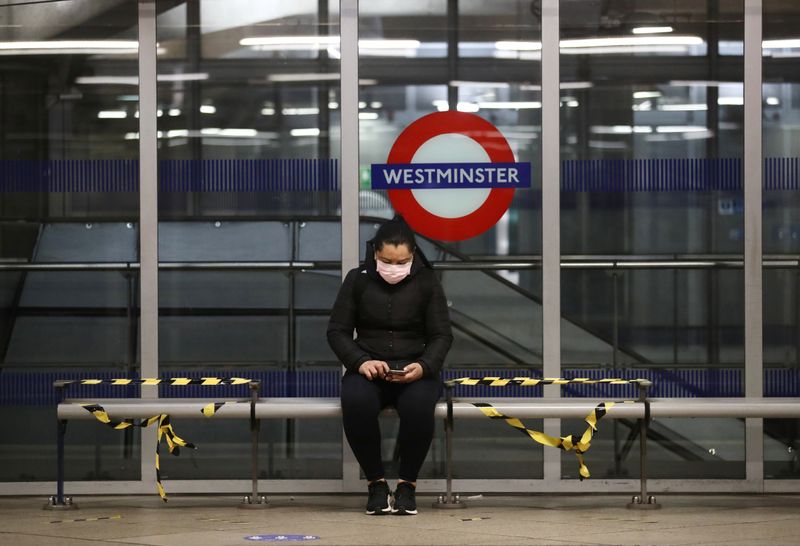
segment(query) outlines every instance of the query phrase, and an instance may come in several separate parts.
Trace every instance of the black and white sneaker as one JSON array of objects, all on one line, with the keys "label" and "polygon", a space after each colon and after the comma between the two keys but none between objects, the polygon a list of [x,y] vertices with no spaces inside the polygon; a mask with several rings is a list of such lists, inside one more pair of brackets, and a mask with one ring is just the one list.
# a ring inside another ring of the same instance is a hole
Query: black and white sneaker
[{"label": "black and white sneaker", "polygon": [[384,515],[392,512],[390,501],[391,495],[388,484],[384,481],[376,481],[368,486],[369,495],[366,510],[366,515]]},{"label": "black and white sneaker", "polygon": [[417,515],[417,509],[415,495],[415,487],[407,482],[400,482],[397,487],[394,498],[394,506],[391,512],[396,515]]}]

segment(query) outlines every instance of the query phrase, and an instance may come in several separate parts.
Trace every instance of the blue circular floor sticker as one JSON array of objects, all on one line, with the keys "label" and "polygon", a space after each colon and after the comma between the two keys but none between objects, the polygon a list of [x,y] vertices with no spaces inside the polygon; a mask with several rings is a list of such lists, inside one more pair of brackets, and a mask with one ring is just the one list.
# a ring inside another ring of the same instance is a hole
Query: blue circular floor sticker
[{"label": "blue circular floor sticker", "polygon": [[271,534],[269,535],[256,535],[246,536],[244,540],[255,541],[283,542],[298,541],[308,541],[317,540],[321,537],[311,535]]}]

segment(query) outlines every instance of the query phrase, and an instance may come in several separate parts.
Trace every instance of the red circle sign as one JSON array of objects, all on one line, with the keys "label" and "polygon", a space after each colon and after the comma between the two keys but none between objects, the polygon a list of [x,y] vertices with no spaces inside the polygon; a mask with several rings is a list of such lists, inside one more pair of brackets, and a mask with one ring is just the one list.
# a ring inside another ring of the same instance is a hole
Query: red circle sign
[{"label": "red circle sign", "polygon": [[[506,140],[496,127],[477,115],[456,111],[446,111],[429,114],[416,120],[401,133],[393,145],[387,160],[388,164],[410,164],[416,152],[425,142],[438,135],[454,133],[464,135],[476,141],[486,152],[492,162],[511,163],[515,161],[514,155]],[[402,215],[415,231],[425,236],[444,241],[458,241],[474,237],[493,227],[510,206],[515,192],[515,188],[492,188],[486,199],[480,207],[465,216],[450,218],[441,217],[430,212],[417,201],[411,190],[388,190],[388,196],[397,213]]]}]

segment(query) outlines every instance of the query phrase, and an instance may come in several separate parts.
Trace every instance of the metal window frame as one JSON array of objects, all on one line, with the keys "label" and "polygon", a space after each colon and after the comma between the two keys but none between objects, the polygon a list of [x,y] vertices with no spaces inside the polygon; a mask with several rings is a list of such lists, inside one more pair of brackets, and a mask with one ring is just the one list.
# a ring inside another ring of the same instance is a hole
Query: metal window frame
[{"label": "metal window frame", "polygon": [[[762,26],[762,0],[743,0],[745,21],[744,58],[744,136],[745,210],[745,392],[747,397],[763,397],[762,294],[762,156],[761,152]],[[140,208],[141,376],[158,376],[158,206],[157,167],[156,0],[139,0],[140,186]],[[544,229],[544,226],[560,226],[559,51],[559,0],[542,0],[542,74],[549,74],[542,80],[542,191],[543,347],[545,376],[559,376],[561,371],[560,292],[560,229]],[[358,175],[359,154],[358,113],[358,0],[340,0],[341,57],[341,212],[342,275],[358,264],[359,234]],[[763,480],[763,420],[746,420],[746,480],[710,480],[715,491],[748,492],[797,492],[795,480]],[[458,488],[502,492],[544,491],[573,492],[572,481],[561,480],[561,453],[555,450],[544,450],[544,480],[455,480]],[[267,491],[359,491],[361,487],[357,463],[343,441],[342,480],[262,481]],[[155,444],[151,434],[142,435],[141,480],[137,482],[102,482],[70,484],[76,492],[102,492],[125,483],[135,491],[149,492],[155,474],[150,460]],[[201,480],[170,483],[172,491],[203,492],[246,489],[247,480]],[[610,492],[636,491],[635,481],[599,481],[581,485],[581,491]],[[705,480],[652,480],[653,491],[666,486],[675,491],[706,491]],[[546,431],[558,434],[561,420],[545,420]],[[49,484],[24,484],[25,491],[50,491]],[[19,489],[12,483],[0,484],[0,494]],[[558,387],[545,388],[545,397],[559,397]],[[439,488],[441,480],[428,480],[422,484]],[[157,393],[143,389],[142,397],[157,397]]]},{"label": "metal window frame", "polygon": [[[749,398],[761,398],[763,394],[763,332],[762,231],[762,175],[763,171],[762,136],[762,0],[744,0],[744,141],[743,145],[744,207],[744,254],[745,386],[745,396]],[[764,444],[762,419],[745,419],[746,480],[754,491],[762,492],[764,488]]]},{"label": "metal window frame", "polygon": [[[763,397],[762,166],[762,0],[743,0],[744,6],[744,191],[745,397]],[[158,239],[156,31],[156,0],[138,0],[140,118],[140,250],[141,332],[140,347],[142,376],[158,376]],[[358,181],[358,0],[340,0],[342,137],[341,142],[342,205],[341,228],[343,274],[358,263],[359,237]],[[542,0],[542,73],[551,77],[542,79],[542,173],[543,227],[559,225],[559,183],[559,0]],[[746,419],[746,476],[739,480],[650,480],[651,492],[798,493],[800,480],[764,480],[763,419]],[[561,453],[555,450],[544,450],[544,479],[454,479],[454,487],[460,491],[507,493],[635,493],[638,483],[634,480],[596,480],[580,483],[560,478]],[[542,252],[543,285],[544,375],[560,376],[560,229],[543,229]],[[348,492],[363,489],[356,462],[343,441],[342,480],[261,480],[259,486],[265,492],[283,493]],[[141,434],[141,479],[130,481],[67,482],[67,489],[74,494],[152,493],[155,474],[152,463],[155,439],[153,434]],[[171,493],[234,493],[248,490],[251,482],[244,480],[177,480],[168,482]],[[54,482],[0,482],[0,495],[52,494]],[[442,491],[444,480],[420,480],[421,491]],[[546,431],[559,433],[559,420],[545,420]],[[143,398],[157,397],[157,391],[142,389]],[[558,389],[548,389],[544,396],[559,397]]]},{"label": "metal window frame", "polygon": [[[358,266],[359,254],[359,107],[358,25],[359,0],[340,0],[340,97],[341,119],[341,184],[340,188],[341,206],[341,237],[342,281],[349,270]],[[364,489],[360,479],[360,468],[342,432],[342,491],[353,492]]]},{"label": "metal window frame", "polygon": [[[561,377],[561,300],[560,277],[561,273],[560,224],[560,62],[559,53],[560,27],[559,0],[542,0],[541,37],[542,47],[539,79],[542,87],[542,276],[543,377]],[[561,451],[547,448],[543,453],[543,479],[546,484],[561,484]],[[557,437],[561,436],[561,421],[557,419],[544,419],[543,424],[545,434]],[[560,398],[560,387],[553,385],[544,386],[543,394],[545,398]],[[541,76],[548,73],[547,79]]]},{"label": "metal window frame", "polygon": [[[139,40],[139,138],[140,156],[139,183],[139,225],[140,269],[139,273],[140,293],[140,377],[159,377],[158,346],[158,200],[157,145],[157,70],[156,31],[156,0],[139,0],[138,8]],[[156,446],[156,437],[152,434],[140,434],[141,459],[141,481],[152,483],[156,478],[156,472],[151,462]],[[141,391],[141,398],[158,398],[157,387],[143,387]]]}]

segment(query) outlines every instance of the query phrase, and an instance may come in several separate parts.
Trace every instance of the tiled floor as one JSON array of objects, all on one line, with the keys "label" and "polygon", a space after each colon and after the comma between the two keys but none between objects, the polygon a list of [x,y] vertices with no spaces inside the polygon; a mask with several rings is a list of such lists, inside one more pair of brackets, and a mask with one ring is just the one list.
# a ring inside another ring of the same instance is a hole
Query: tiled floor
[{"label": "tiled floor", "polygon": [[495,544],[499,545],[536,544],[653,544],[800,545],[800,496],[660,496],[661,511],[636,511],[626,509],[627,496],[573,496],[485,497],[471,500],[465,510],[435,510],[429,507],[434,497],[419,496],[420,515],[413,517],[371,517],[363,514],[364,499],[353,496],[272,496],[270,509],[245,511],[237,507],[238,498],[223,496],[172,496],[167,505],[156,497],[77,497],[78,511],[43,511],[44,498],[0,498],[0,544],[17,546],[40,545],[145,545],[186,546],[262,544],[245,537],[276,535],[287,537],[270,543],[287,542],[290,534],[311,537],[306,543],[323,545],[390,544],[404,545]]}]

